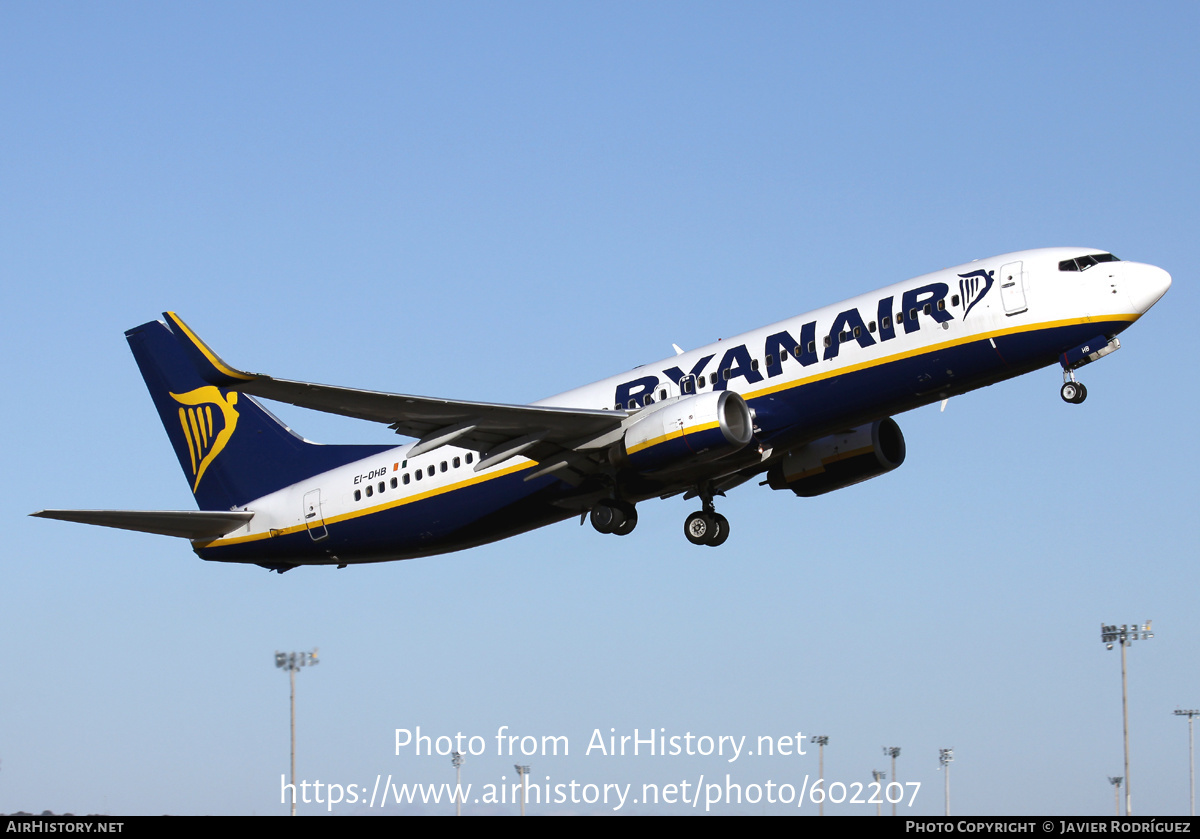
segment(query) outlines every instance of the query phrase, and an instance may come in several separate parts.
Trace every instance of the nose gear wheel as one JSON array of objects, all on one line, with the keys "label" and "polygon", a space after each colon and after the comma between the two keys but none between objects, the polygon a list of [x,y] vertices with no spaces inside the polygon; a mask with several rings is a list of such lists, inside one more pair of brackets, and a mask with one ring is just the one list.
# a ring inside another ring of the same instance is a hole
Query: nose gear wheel
[{"label": "nose gear wheel", "polygon": [[1063,384],[1060,391],[1061,398],[1065,401],[1072,404],[1077,404],[1081,403],[1086,399],[1087,393],[1086,387],[1081,383],[1074,381],[1068,381]]}]

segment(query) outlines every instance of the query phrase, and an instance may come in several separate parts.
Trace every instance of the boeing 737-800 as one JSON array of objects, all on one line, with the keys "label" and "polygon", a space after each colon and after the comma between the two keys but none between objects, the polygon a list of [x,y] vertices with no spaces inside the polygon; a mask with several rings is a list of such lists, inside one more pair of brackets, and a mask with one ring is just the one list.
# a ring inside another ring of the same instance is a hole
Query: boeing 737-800
[{"label": "boeing 737-800", "polygon": [[[367,391],[284,380],[238,370],[224,362],[173,312],[125,333],[200,511],[45,510],[33,515],[184,537],[202,559],[257,564],[281,573],[297,566],[364,563],[442,554],[498,540],[574,516],[587,516],[600,533],[626,535],[636,527],[638,502],[681,494],[700,499],[701,509],[686,517],[684,535],[696,545],[720,546],[729,535],[729,522],[715,510],[714,499],[758,476],[769,486],[808,498],[888,472],[903,463],[906,445],[893,415],[1054,364],[1063,367],[1062,399],[1081,404],[1087,393],[1074,371],[1121,347],[1117,336],[1146,312],[1170,288],[1170,274],[1152,265],[1121,261],[1109,253],[1086,248],[1049,248],[1012,253],[938,271],[694,350],[528,405],[482,403]],[[417,442],[400,445],[316,445],[296,435],[257,402],[254,396],[382,423]]]}]

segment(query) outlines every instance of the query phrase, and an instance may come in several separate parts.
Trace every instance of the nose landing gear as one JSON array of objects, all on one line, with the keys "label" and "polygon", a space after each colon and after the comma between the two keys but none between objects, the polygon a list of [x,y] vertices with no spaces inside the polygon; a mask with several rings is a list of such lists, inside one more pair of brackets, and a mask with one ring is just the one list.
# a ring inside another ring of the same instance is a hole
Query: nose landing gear
[{"label": "nose landing gear", "polygon": [[1076,404],[1082,403],[1086,399],[1087,393],[1087,389],[1083,384],[1076,381],[1073,370],[1064,371],[1064,383],[1060,390],[1060,395],[1063,400],[1069,403]]},{"label": "nose landing gear", "polygon": [[1116,337],[1098,335],[1089,341],[1063,353],[1060,357],[1059,362],[1063,369],[1063,383],[1060,393],[1063,400],[1069,403],[1078,404],[1086,400],[1087,390],[1084,385],[1076,381],[1074,371],[1079,368],[1095,361],[1119,349],[1121,345]]}]

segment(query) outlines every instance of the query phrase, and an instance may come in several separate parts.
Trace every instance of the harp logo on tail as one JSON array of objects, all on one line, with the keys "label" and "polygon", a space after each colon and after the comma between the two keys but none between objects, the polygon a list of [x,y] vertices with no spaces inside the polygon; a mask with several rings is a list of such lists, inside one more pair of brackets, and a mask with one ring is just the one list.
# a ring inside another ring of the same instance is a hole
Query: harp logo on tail
[{"label": "harp logo on tail", "polygon": [[191,466],[194,479],[193,488],[195,492],[207,468],[227,444],[234,432],[239,414],[233,407],[237,401],[237,392],[230,392],[225,397],[216,386],[206,386],[181,394],[170,393],[171,397],[181,405],[178,415],[191,460]]}]

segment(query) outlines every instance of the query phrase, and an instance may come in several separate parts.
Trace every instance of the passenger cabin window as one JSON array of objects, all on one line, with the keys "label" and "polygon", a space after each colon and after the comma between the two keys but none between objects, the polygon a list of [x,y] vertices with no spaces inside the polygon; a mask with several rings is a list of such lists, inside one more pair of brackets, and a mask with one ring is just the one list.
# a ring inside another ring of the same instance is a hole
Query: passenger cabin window
[{"label": "passenger cabin window", "polygon": [[958,306],[960,302],[960,298],[959,295],[953,295],[951,299],[952,306]]},{"label": "passenger cabin window", "polygon": [[359,490],[355,490],[354,495],[354,500],[357,501],[361,501],[362,495],[361,491]]}]

